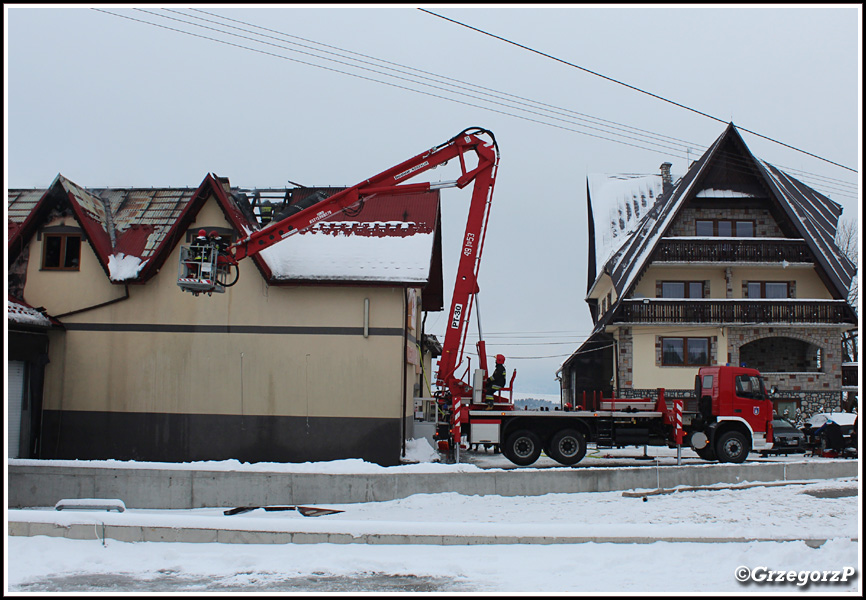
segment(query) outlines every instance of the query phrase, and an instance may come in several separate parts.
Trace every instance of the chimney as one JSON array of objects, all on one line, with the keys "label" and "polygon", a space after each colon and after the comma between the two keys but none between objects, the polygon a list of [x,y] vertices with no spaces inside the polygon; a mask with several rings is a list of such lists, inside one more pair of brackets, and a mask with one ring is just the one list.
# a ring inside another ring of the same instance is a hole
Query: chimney
[{"label": "chimney", "polygon": [[672,185],[672,179],[670,170],[672,166],[672,164],[668,162],[665,162],[660,165],[660,169],[662,178],[663,186],[663,192],[667,192]]}]

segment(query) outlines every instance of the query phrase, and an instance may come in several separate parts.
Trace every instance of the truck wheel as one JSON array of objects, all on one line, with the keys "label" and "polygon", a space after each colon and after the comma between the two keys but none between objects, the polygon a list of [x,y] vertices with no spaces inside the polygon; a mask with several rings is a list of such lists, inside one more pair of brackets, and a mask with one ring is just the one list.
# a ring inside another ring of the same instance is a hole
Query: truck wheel
[{"label": "truck wheel", "polygon": [[722,462],[740,463],[744,462],[750,450],[750,448],[745,436],[741,433],[736,431],[729,431],[722,434],[717,441],[715,449],[718,460]]},{"label": "truck wheel", "polygon": [[549,456],[561,464],[568,466],[578,463],[585,456],[586,450],[586,442],[584,436],[577,431],[571,429],[567,429],[558,432],[554,435],[550,443]]},{"label": "truck wheel", "polygon": [[714,450],[710,444],[700,449],[695,449],[695,451],[702,460],[709,461],[713,461],[717,460],[717,458]]},{"label": "truck wheel", "polygon": [[542,448],[541,443],[537,435],[531,431],[527,430],[519,430],[508,437],[503,453],[513,463],[520,466],[527,466],[532,464],[539,458]]}]

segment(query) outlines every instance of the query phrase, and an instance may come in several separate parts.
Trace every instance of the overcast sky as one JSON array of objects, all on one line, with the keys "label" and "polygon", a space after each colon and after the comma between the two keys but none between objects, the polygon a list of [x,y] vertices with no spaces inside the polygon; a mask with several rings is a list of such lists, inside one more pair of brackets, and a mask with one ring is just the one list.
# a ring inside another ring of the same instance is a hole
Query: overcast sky
[{"label": "overcast sky", "polygon": [[[58,173],[83,186],[198,186],[209,171],[230,179],[232,185],[251,188],[355,184],[475,125],[493,130],[502,153],[480,276],[482,324],[489,352],[506,354],[520,392],[559,393],[554,372],[593,328],[586,304],[586,175],[592,173],[654,173],[667,160],[677,176],[723,132],[727,121],[818,157],[740,131],[749,148],[757,156],[791,172],[844,206],[843,219],[857,219],[862,121],[861,8],[860,4],[812,6],[650,7],[555,5],[426,6],[427,10],[513,42],[509,43],[409,6],[280,7],[228,6],[115,8],[108,5],[73,7],[5,5],[6,187],[47,187]],[[450,295],[470,192],[442,191],[446,295]],[[588,70],[725,121],[715,120],[605,79]],[[444,312],[428,316],[427,331],[444,337]],[[430,180],[456,179],[450,166],[431,173]]]}]

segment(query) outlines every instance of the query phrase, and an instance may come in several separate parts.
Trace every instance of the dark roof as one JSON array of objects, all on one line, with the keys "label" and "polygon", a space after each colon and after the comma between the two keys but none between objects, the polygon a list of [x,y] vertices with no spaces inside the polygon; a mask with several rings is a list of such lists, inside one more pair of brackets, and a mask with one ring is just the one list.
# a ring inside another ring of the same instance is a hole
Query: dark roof
[{"label": "dark roof", "polygon": [[734,187],[745,184],[747,178],[755,179],[762,185],[767,195],[781,207],[798,233],[806,241],[830,284],[830,291],[838,298],[845,299],[857,267],[836,247],[835,237],[841,206],[818,192],[768,163],[756,159],[750,152],[733,124],[729,124],[725,131],[691,167],[669,192],[662,195],[640,224],[604,266],[604,272],[609,273],[620,298],[628,297],[640,274],[648,265],[653,251],[672,224],[682,207],[702,189],[702,184],[711,171],[732,173]]}]

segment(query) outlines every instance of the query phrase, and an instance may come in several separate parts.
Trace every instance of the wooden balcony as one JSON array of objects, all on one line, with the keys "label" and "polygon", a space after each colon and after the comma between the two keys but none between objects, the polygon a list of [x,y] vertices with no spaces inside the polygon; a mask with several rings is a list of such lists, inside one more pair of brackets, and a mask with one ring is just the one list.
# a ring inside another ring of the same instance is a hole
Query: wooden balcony
[{"label": "wooden balcony", "polygon": [[850,306],[844,300],[783,300],[761,299],[737,300],[708,299],[700,300],[676,299],[636,299],[622,301],[610,323],[739,325],[743,324],[798,325],[855,323],[857,319]]},{"label": "wooden balcony", "polygon": [[730,238],[711,239],[681,238],[670,237],[661,239],[652,257],[652,262],[703,263],[813,263],[814,259],[805,241],[801,239],[768,239],[746,238],[734,240]]}]

